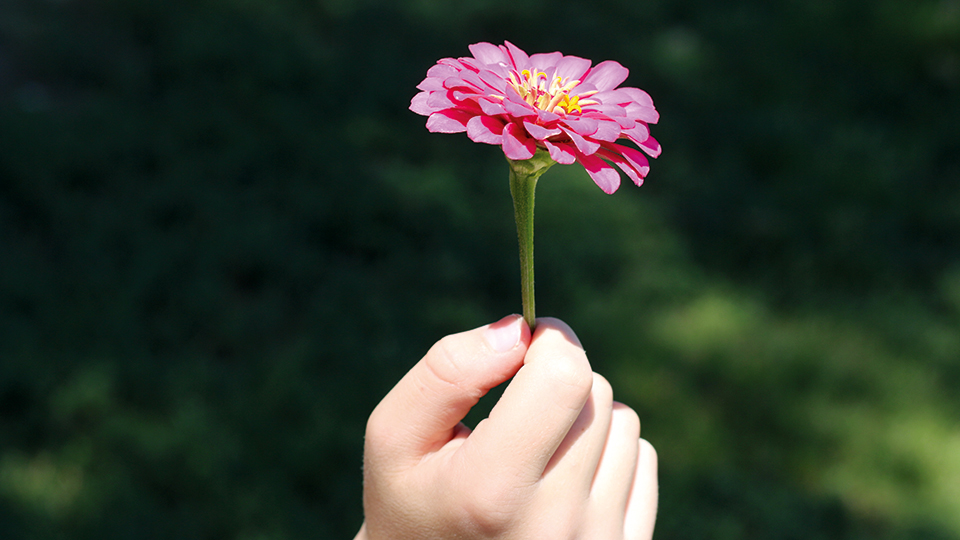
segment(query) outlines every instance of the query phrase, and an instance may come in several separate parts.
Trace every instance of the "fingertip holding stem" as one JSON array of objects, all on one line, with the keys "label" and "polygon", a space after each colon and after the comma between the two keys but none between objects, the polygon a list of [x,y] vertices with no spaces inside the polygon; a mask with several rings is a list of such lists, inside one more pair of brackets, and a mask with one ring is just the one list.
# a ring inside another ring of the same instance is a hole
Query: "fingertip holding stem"
[{"label": "fingertip holding stem", "polygon": [[490,345],[492,349],[498,353],[505,353],[510,351],[517,347],[521,341],[523,333],[523,318],[517,315],[510,315],[495,323],[489,325],[485,331],[485,338]]},{"label": "fingertip holding stem", "polygon": [[551,329],[558,331],[564,338],[568,342],[583,350],[584,348],[578,337],[572,328],[562,320],[551,317],[541,317],[539,320],[541,333],[545,332]]}]

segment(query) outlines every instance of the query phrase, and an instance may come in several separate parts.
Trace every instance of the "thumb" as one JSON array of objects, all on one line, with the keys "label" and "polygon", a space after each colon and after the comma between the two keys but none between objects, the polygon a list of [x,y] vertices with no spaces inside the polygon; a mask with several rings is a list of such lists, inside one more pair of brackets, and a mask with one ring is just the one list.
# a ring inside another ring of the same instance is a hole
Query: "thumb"
[{"label": "thumb", "polygon": [[367,459],[392,462],[400,467],[418,462],[423,455],[436,450],[454,438],[456,427],[469,411],[490,389],[512,377],[520,368],[530,340],[530,330],[519,315],[511,315],[495,323],[469,331],[444,337],[408,372],[377,406],[368,420],[366,434]]}]

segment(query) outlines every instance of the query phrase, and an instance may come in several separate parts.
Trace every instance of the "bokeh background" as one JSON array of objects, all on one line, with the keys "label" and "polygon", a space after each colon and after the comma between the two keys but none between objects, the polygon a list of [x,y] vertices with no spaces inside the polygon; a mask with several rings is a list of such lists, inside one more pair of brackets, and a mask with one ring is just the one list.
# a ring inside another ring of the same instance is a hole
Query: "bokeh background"
[{"label": "bokeh background", "polygon": [[467,55],[470,42],[510,40],[531,53],[558,50],[599,61],[614,58],[632,70],[627,84],[648,90],[662,115],[653,132],[665,148],[642,189],[628,183],[608,197],[577,166],[555,167],[539,182],[537,211],[538,313],[564,318],[578,332],[596,369],[611,379],[616,396],[640,412],[644,434],[660,451],[662,496],[658,539],[960,539],[960,0],[610,0],[599,2],[516,0],[3,0],[0,4],[0,539],[351,539],[362,521],[360,469],[364,420],[383,394],[438,338],[520,311],[517,257],[506,166],[499,150],[458,135],[430,135],[407,106],[426,70],[440,57]]}]

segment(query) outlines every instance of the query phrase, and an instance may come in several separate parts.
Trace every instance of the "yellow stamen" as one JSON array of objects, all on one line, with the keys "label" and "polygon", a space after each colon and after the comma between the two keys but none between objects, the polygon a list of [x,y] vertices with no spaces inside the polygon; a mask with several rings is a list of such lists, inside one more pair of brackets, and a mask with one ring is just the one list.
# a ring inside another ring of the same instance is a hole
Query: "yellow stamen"
[{"label": "yellow stamen", "polygon": [[580,84],[580,80],[571,80],[564,83],[562,77],[558,76],[549,81],[545,72],[526,69],[518,73],[514,72],[508,73],[508,83],[524,101],[530,105],[539,109],[560,114],[582,113],[582,106],[599,103],[593,100],[580,101],[580,97],[587,97],[596,93],[596,91],[584,92],[583,94],[570,96],[570,93]]}]

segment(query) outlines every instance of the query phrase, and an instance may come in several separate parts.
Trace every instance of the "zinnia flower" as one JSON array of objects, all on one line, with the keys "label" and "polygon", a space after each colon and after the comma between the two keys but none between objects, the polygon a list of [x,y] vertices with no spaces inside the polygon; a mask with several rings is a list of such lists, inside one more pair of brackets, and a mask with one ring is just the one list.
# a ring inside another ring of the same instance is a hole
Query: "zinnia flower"
[{"label": "zinnia flower", "polygon": [[538,148],[545,149],[553,161],[563,164],[580,163],[604,193],[613,193],[620,185],[620,175],[609,162],[617,165],[635,184],[640,185],[650,169],[648,160],[639,150],[621,143],[629,140],[653,158],[660,154],[660,144],[650,135],[649,124],[657,123],[659,116],[649,95],[639,88],[617,87],[627,78],[628,70],[616,61],[605,61],[591,67],[591,61],[574,56],[565,56],[558,52],[529,55],[509,42],[499,46],[488,43],[478,43],[468,47],[474,57],[440,59],[428,72],[410,106],[413,112],[429,117],[426,124],[429,131],[447,133],[466,132],[471,141],[499,145],[508,159],[516,161],[532,159]]}]

